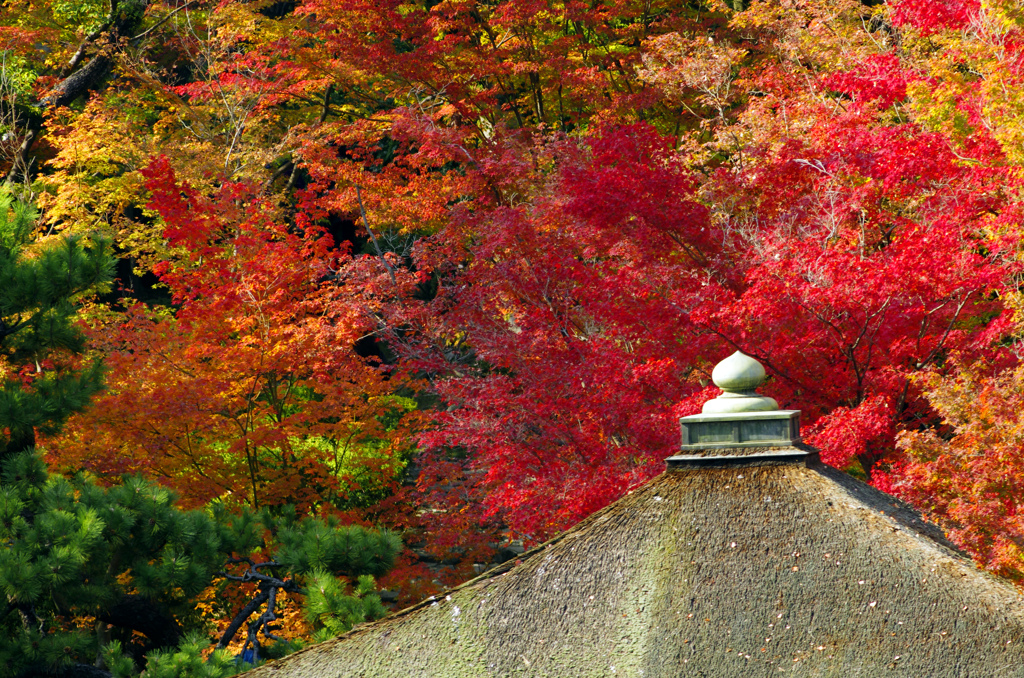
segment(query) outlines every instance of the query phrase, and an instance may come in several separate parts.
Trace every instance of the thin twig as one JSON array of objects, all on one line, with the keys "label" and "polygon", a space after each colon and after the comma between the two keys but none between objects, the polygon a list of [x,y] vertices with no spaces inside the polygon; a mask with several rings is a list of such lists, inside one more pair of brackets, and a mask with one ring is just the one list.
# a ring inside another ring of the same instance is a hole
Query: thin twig
[{"label": "thin twig", "polygon": [[153,31],[171,18],[179,12],[194,4],[198,0],[189,0],[189,1],[169,13],[155,24],[145,31],[129,40],[133,43],[141,39]]}]

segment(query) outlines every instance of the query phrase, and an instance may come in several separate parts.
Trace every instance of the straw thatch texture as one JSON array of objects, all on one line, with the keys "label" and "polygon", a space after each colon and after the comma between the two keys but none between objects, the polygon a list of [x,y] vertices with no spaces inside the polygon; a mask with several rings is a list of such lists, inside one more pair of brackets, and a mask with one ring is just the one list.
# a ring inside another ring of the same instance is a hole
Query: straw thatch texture
[{"label": "straw thatch texture", "polygon": [[886,676],[941,677],[1024,676],[1024,603],[1015,587],[978,570],[910,510],[888,496],[812,460],[811,465],[793,464],[671,470],[506,568],[483,575],[438,600],[428,602],[251,672],[250,678],[541,676],[747,677],[752,676]]}]

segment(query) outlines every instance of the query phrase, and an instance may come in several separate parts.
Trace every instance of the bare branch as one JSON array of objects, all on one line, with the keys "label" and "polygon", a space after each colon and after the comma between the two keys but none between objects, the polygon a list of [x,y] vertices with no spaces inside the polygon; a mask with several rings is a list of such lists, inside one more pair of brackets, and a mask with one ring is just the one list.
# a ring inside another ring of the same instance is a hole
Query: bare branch
[{"label": "bare branch", "polygon": [[88,35],[82,42],[68,63],[67,70],[74,70],[81,62],[85,55],[87,47],[97,40],[104,32],[108,30],[111,24],[110,22],[106,22],[99,28]]},{"label": "bare branch", "polygon": [[334,90],[334,84],[332,83],[327,86],[324,94],[322,110],[318,120],[318,124],[323,124],[330,113],[330,99]]},{"label": "bare branch", "polygon": [[140,40],[173,17],[179,12],[189,7],[197,2],[199,0],[190,0],[169,13],[148,29],[140,34],[130,38],[129,42],[134,43],[139,40]]},{"label": "bare branch", "polygon": [[356,185],[357,197],[362,218],[365,227],[372,240],[377,253],[388,272],[392,283],[397,286],[397,283],[394,269],[385,257],[380,247],[378,239],[370,227],[368,221],[361,195],[361,189],[359,185]]}]

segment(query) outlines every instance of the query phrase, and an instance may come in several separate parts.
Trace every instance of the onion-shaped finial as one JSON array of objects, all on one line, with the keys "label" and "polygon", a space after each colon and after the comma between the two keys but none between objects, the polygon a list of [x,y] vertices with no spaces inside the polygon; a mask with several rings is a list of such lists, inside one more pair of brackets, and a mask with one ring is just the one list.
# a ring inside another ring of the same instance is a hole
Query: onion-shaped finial
[{"label": "onion-shaped finial", "polygon": [[763,366],[753,358],[738,351],[717,364],[712,373],[712,379],[716,385],[723,390],[723,394],[703,405],[702,413],[709,414],[749,412],[779,410],[778,404],[774,399],[757,394],[755,390],[762,384],[766,376]]}]

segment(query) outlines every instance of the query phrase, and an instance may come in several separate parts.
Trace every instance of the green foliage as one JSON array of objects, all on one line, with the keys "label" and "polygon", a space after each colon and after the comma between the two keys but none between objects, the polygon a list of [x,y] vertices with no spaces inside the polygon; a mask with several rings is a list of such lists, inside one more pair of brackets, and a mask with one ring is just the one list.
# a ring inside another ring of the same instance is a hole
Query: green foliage
[{"label": "green foliage", "polygon": [[[231,554],[270,552],[277,560],[252,566],[263,591],[273,587],[307,593],[306,614],[323,633],[340,633],[363,621],[381,617],[386,612],[375,592],[374,576],[389,572],[402,545],[395,533],[338,525],[336,520],[274,518],[269,512],[230,514],[220,508],[209,511],[182,511],[175,506],[173,493],[139,478],[125,478],[121,485],[103,489],[81,476],[70,479],[48,473],[39,456],[26,451],[4,462],[0,494],[0,540],[8,546],[0,554],[0,586],[7,604],[0,612],[0,677],[29,672],[51,675],[72,664],[92,664],[100,655],[113,676],[135,676],[139,669],[123,651],[141,629],[149,641],[133,648],[133,654],[146,653],[146,676],[219,678],[233,674],[238,667],[223,650],[202,658],[209,643],[198,620],[192,619],[193,599],[217,577]],[[87,617],[111,624],[109,641],[82,626]],[[293,651],[297,646],[278,642],[255,656],[259,658]],[[123,608],[130,601],[145,608],[148,621],[136,619]],[[253,625],[250,640],[275,617],[264,613]],[[235,581],[253,581],[252,576],[228,576]],[[276,576],[264,575],[262,565],[270,565]],[[341,575],[357,582],[352,589]],[[180,629],[191,620],[195,628]]]},{"label": "green foliage", "polygon": [[200,634],[192,633],[187,635],[178,648],[154,652],[148,655],[145,673],[148,678],[224,678],[250,667],[239,663],[225,650],[215,650],[205,661],[201,653],[210,646],[211,642]]},{"label": "green foliage", "polygon": [[[319,641],[346,631],[356,624],[384,616],[386,611],[375,592],[376,584],[373,576],[388,573],[403,545],[397,535],[388,531],[374,531],[358,526],[341,526],[333,519],[276,517],[265,509],[261,517],[276,546],[272,551],[275,560],[258,563],[246,558],[250,568],[242,574],[228,575],[228,579],[238,581],[259,581],[261,591],[269,593],[274,589],[305,593],[304,613],[315,629],[313,639]],[[249,626],[247,639],[243,648],[243,656],[254,661],[294,651],[298,646],[274,636],[271,623],[276,620],[272,595],[267,610]],[[259,635],[275,643],[264,648]],[[281,569],[290,574],[291,580],[279,573]],[[302,583],[302,590],[295,589],[296,582]],[[348,583],[354,580],[354,588]]]},{"label": "green foliage", "polygon": [[[145,672],[147,678],[226,678],[252,666],[245,664],[240,664],[224,649],[214,650],[205,660],[202,653],[210,647],[211,642],[201,634],[193,632],[187,634],[177,648],[155,651],[147,656]],[[104,662],[114,678],[134,678],[139,675],[132,660],[124,655],[120,643],[114,641],[103,651]]]},{"label": "green foliage", "polygon": [[[0,50],[0,91],[7,96],[12,94],[19,99],[28,99],[31,95],[31,87],[37,76],[31,67],[27,59],[20,55],[16,54],[11,50]],[[0,127],[3,131],[7,131],[7,127]]]},{"label": "green foliage", "polygon": [[135,665],[132,659],[124,655],[120,641],[112,641],[102,650],[102,655],[103,661],[113,678],[131,678],[136,674]]},{"label": "green foliage", "polygon": [[344,633],[357,624],[370,619],[381,618],[386,612],[380,600],[379,596],[375,594],[376,583],[372,576],[364,575],[357,578],[356,586],[351,590],[330,573],[323,570],[314,570],[307,578],[306,587],[307,597],[305,609],[307,617],[314,626],[315,631],[314,640],[319,642]]},{"label": "green foliage", "polygon": [[100,390],[102,371],[98,363],[80,367],[77,358],[84,348],[84,336],[76,324],[76,304],[83,296],[103,289],[111,281],[113,262],[103,239],[65,238],[47,246],[33,247],[30,242],[36,215],[32,207],[18,200],[6,189],[0,189],[0,459],[29,448],[34,444],[34,431],[55,432],[70,414],[84,408],[93,394]]},{"label": "green foliage", "polygon": [[227,530],[201,511],[183,512],[173,506],[173,494],[139,479],[128,479],[123,485],[106,490],[79,478],[70,479],[48,474],[43,463],[34,453],[22,453],[6,461],[0,486],[0,539],[9,546],[0,553],[0,586],[9,605],[0,620],[0,667],[0,675],[15,675],[26,670],[52,669],[78,662],[92,663],[101,647],[99,638],[66,624],[70,618],[94,617],[119,625],[129,638],[132,624],[118,616],[117,607],[132,596],[142,597],[149,614],[166,620],[168,636],[176,636],[174,617],[184,617],[191,607],[190,598],[206,587],[223,564],[225,548],[245,545],[239,540],[225,540]]},{"label": "green foliage", "polygon": [[62,24],[78,28],[86,33],[98,29],[108,16],[110,4],[102,0],[59,0],[50,4],[54,20]]},{"label": "green foliage", "polygon": [[337,575],[352,577],[362,575],[381,576],[391,569],[402,546],[401,539],[394,533],[387,530],[372,531],[357,525],[341,527],[335,519],[308,519],[289,526],[281,525],[276,537],[282,547],[276,559],[294,573],[328,572]]}]

